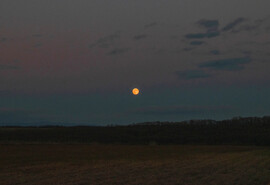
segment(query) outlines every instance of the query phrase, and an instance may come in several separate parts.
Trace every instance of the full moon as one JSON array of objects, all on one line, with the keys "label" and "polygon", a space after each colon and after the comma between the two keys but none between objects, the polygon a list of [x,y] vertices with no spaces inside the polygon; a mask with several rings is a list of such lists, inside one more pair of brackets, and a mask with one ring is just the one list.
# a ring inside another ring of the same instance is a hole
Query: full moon
[{"label": "full moon", "polygon": [[139,89],[138,88],[134,88],[132,91],[133,95],[138,95],[139,93]]}]

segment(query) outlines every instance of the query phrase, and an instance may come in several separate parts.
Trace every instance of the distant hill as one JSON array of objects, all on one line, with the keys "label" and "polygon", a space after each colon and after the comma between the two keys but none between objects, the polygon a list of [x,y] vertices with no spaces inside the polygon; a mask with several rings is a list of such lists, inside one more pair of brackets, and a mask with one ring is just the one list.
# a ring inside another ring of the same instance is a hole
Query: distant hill
[{"label": "distant hill", "polygon": [[251,117],[243,118],[239,117],[228,120],[219,121],[209,120],[194,120],[179,122],[148,122],[128,125],[126,126],[117,126],[111,125],[102,127],[98,126],[74,126],[70,127],[58,126],[22,127],[0,127],[0,143],[13,142],[28,142],[57,143],[102,143],[107,144],[111,143],[124,144],[205,144],[216,145],[220,144],[237,145],[270,145],[270,116],[266,116],[261,118],[257,117]]}]

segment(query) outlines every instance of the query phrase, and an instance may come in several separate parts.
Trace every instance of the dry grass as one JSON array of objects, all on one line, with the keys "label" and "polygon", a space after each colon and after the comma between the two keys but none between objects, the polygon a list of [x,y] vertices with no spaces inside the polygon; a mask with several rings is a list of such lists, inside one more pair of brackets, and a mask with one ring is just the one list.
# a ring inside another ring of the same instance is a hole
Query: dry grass
[{"label": "dry grass", "polygon": [[7,185],[23,184],[32,185],[72,185],[70,184],[81,185],[87,184],[94,185],[175,185],[245,185],[267,185],[270,181],[270,149],[259,147],[208,146],[134,146],[112,145],[86,145],[44,144],[40,145],[36,144],[32,145],[22,144],[2,144],[0,147],[0,185]]}]

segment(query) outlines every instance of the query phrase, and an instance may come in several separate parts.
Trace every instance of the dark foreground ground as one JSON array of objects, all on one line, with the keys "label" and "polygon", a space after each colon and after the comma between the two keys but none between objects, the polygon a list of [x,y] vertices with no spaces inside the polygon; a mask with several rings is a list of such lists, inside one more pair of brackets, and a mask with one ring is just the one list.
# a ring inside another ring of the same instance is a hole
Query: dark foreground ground
[{"label": "dark foreground ground", "polygon": [[147,146],[115,145],[88,145],[76,144],[72,145],[64,144],[0,144],[0,185],[17,185],[21,184],[34,185],[72,185],[70,184],[81,185],[85,184],[94,185],[154,185],[173,185],[177,184],[182,185],[266,185],[270,184],[270,149],[266,147],[259,147],[217,146]]}]

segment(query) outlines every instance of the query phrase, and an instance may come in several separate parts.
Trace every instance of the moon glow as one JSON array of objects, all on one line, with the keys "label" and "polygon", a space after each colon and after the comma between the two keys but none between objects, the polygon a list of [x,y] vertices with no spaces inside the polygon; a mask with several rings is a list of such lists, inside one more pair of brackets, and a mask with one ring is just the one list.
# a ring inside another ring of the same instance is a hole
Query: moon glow
[{"label": "moon glow", "polygon": [[138,95],[140,91],[139,90],[138,88],[134,88],[132,91],[133,95]]}]

